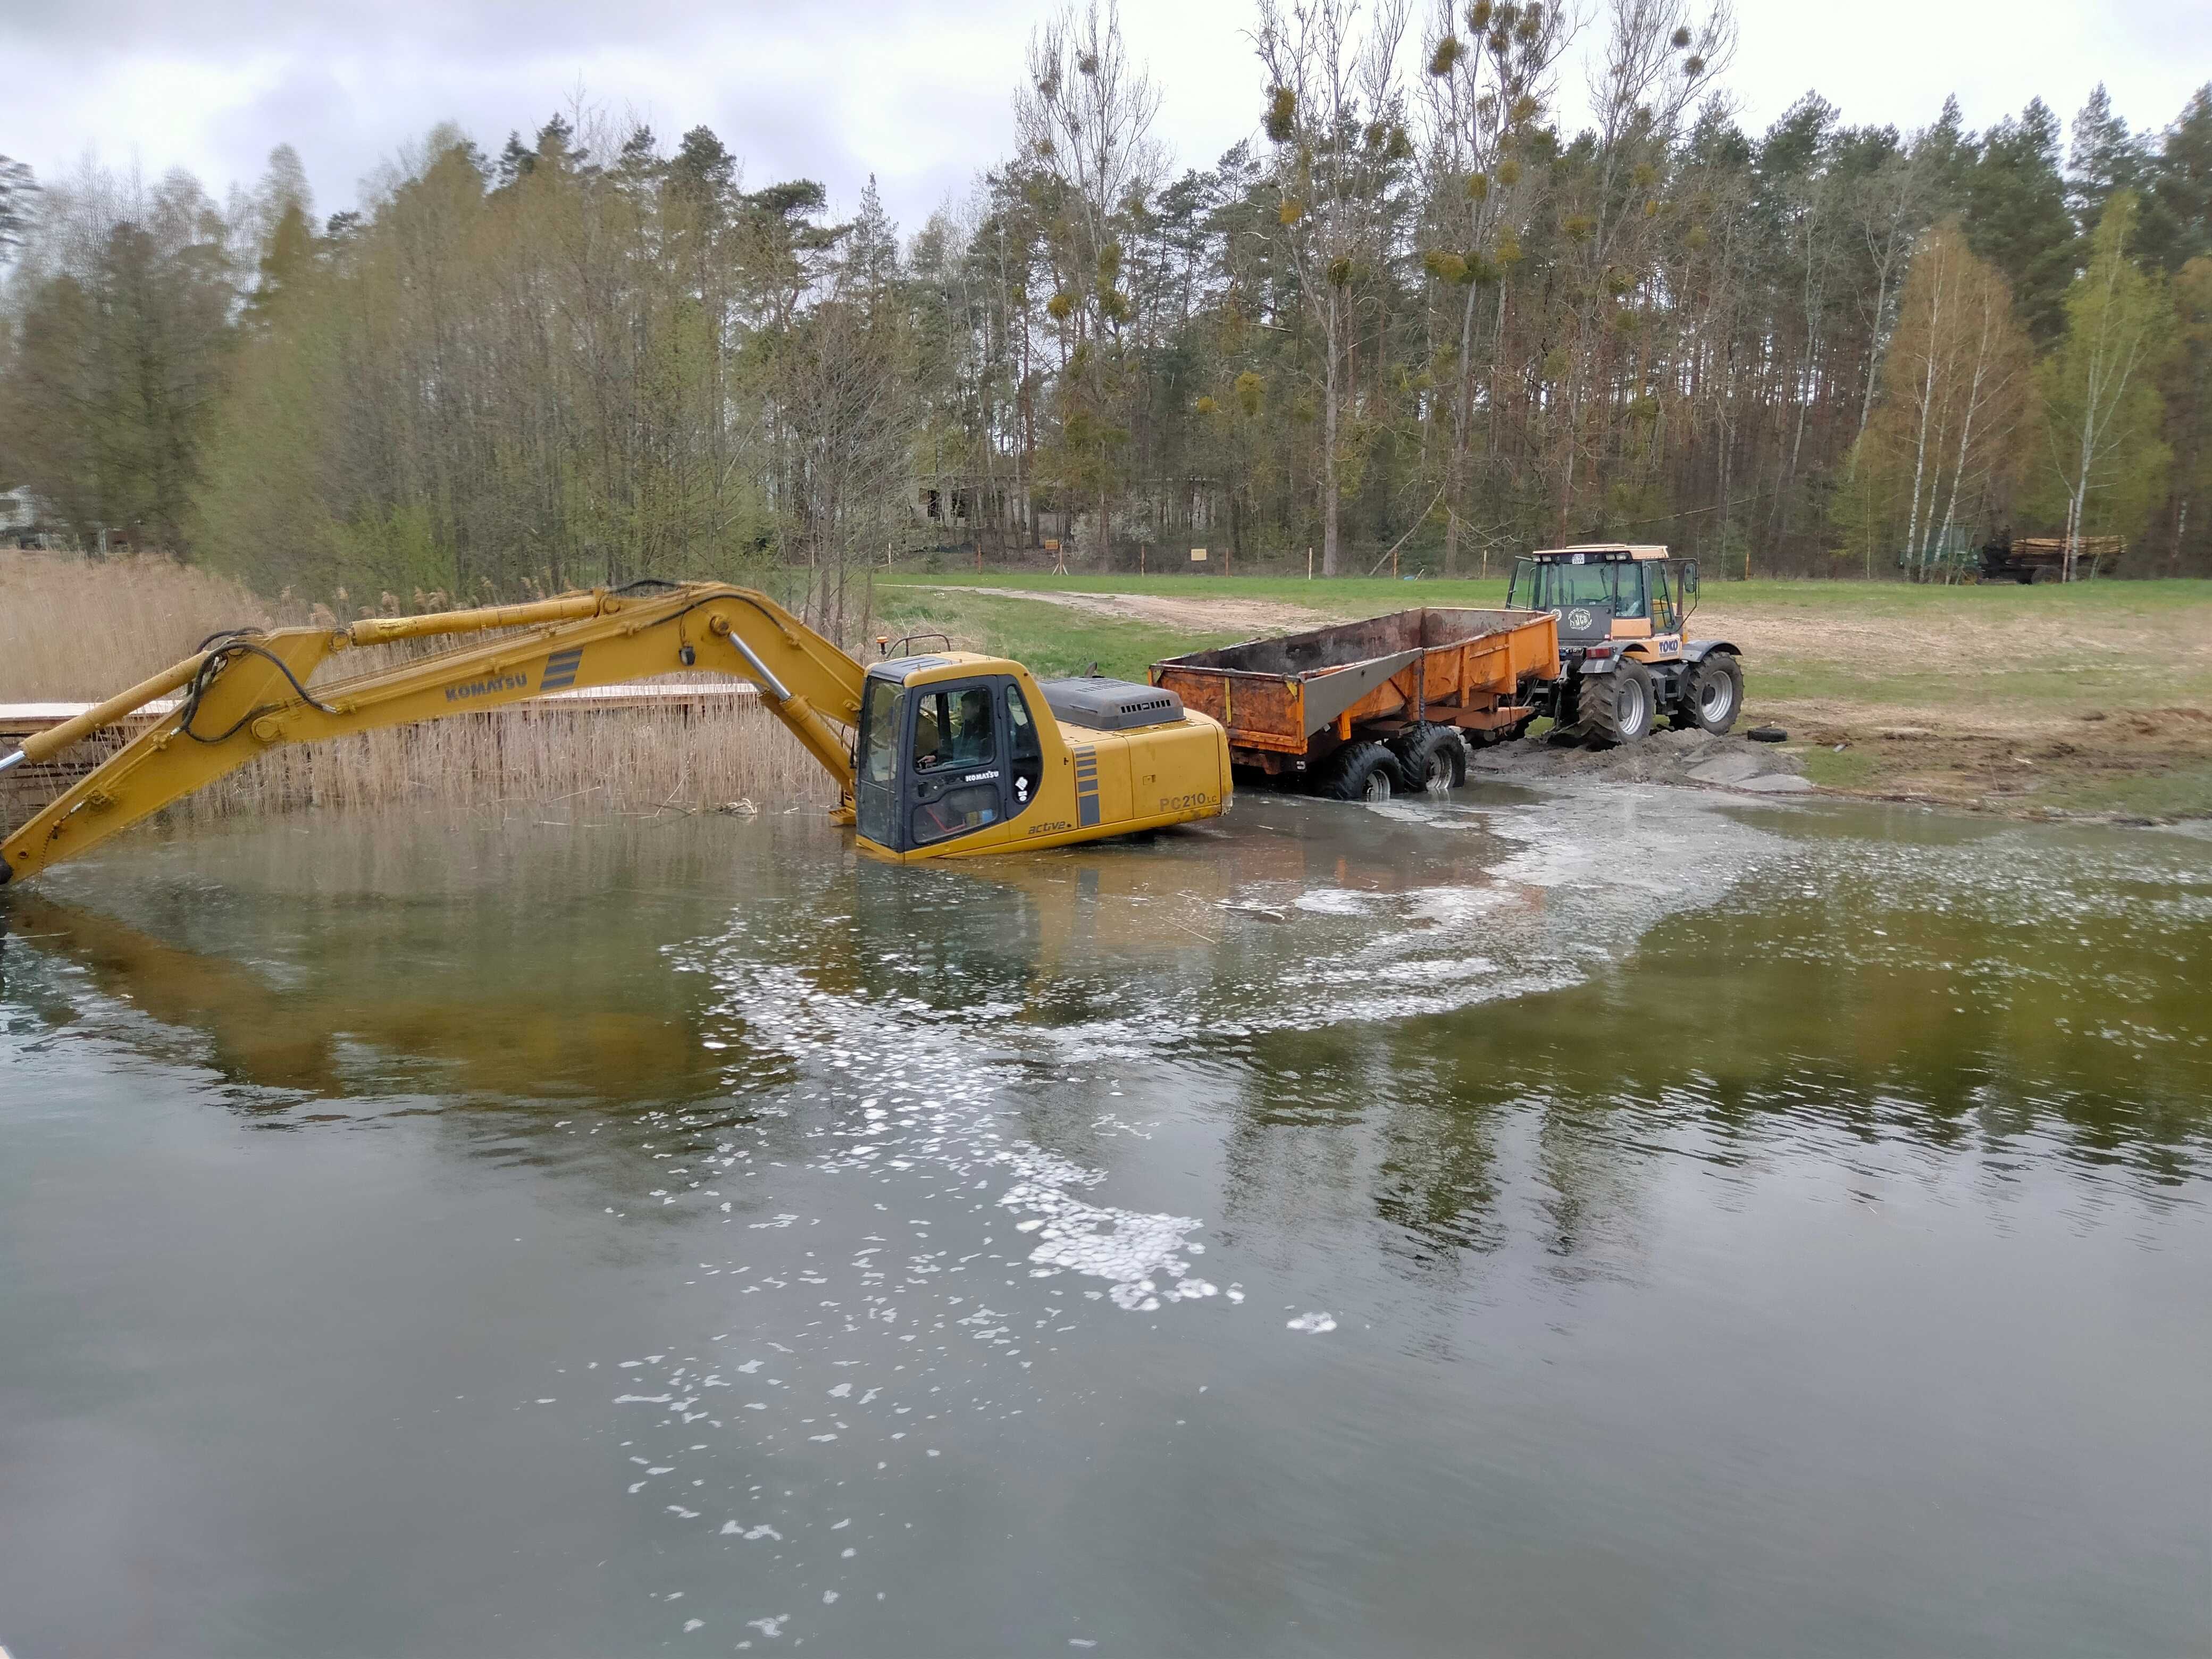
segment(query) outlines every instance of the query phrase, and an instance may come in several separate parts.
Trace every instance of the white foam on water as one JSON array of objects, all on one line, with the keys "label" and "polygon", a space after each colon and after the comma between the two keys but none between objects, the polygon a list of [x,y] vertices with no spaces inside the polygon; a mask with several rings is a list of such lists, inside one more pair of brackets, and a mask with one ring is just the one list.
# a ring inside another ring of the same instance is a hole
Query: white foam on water
[{"label": "white foam on water", "polygon": [[1286,1322],[1287,1328],[1291,1330],[1312,1334],[1322,1334],[1334,1330],[1337,1325],[1335,1319],[1329,1314],[1321,1311],[1309,1311]]}]

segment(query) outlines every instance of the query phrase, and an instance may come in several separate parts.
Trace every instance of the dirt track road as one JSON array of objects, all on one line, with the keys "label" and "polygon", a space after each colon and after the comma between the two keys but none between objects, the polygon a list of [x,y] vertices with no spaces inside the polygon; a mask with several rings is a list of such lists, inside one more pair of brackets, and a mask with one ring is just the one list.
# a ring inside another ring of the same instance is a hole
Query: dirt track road
[{"label": "dirt track road", "polygon": [[965,586],[914,584],[928,591],[1043,602],[1097,616],[1143,622],[1195,633],[1245,632],[1255,635],[1303,629],[1337,620],[1344,614],[1283,603],[1237,599],[1190,599],[1135,593],[1081,592]]}]

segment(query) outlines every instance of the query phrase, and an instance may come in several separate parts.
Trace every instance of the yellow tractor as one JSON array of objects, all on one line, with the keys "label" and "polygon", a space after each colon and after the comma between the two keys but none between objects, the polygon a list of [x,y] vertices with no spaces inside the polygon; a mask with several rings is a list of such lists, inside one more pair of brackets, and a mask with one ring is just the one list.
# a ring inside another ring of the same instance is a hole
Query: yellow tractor
[{"label": "yellow tractor", "polygon": [[[901,654],[864,665],[758,592],[720,584],[647,580],[522,605],[213,636],[183,662],[0,756],[0,770],[46,760],[166,697],[174,702],[140,735],[0,842],[0,885],[77,854],[277,745],[481,712],[562,690],[622,684],[691,669],[712,670],[745,681],[840,786],[839,822],[854,826],[863,850],[898,861],[1092,841],[1218,815],[1231,805],[1230,755],[1223,727],[1158,688],[1094,678],[1042,683],[1013,661],[951,650]],[[486,634],[496,636],[311,686],[315,671],[336,653],[405,640]]]},{"label": "yellow tractor", "polygon": [[1727,732],[1741,710],[1743,695],[1740,647],[1727,640],[1688,640],[1684,631],[1699,595],[1697,562],[1670,557],[1665,545],[1597,544],[1536,551],[1516,561],[1507,603],[1509,608],[1551,612],[1557,618],[1561,674],[1539,695],[1538,708],[1553,717],[1559,728],[1607,746],[1643,739],[1662,715],[1676,727]]}]

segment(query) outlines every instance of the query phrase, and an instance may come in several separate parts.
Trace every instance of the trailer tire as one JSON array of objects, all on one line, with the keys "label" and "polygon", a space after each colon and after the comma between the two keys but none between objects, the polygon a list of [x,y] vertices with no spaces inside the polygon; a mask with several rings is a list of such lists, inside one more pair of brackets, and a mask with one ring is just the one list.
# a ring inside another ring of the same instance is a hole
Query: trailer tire
[{"label": "trailer tire", "polygon": [[1717,650],[1689,667],[1683,677],[1680,700],[1670,720],[1675,729],[1700,729],[1717,735],[1728,732],[1732,727],[1742,707],[1742,679],[1740,664],[1733,653]]},{"label": "trailer tire", "polygon": [[1324,798],[1339,800],[1378,802],[1387,800],[1401,788],[1403,781],[1397,759],[1382,742],[1361,741],[1345,744],[1330,756],[1313,778],[1312,792]]},{"label": "trailer tire", "polygon": [[1653,725],[1654,690],[1650,672],[1640,662],[1623,659],[1610,674],[1583,679],[1577,701],[1585,734],[1603,746],[1614,747],[1637,743],[1648,735]]},{"label": "trailer tire", "polygon": [[1424,721],[1399,734],[1389,744],[1408,792],[1443,793],[1462,787],[1466,780],[1468,761],[1468,747],[1457,728],[1448,725]]}]

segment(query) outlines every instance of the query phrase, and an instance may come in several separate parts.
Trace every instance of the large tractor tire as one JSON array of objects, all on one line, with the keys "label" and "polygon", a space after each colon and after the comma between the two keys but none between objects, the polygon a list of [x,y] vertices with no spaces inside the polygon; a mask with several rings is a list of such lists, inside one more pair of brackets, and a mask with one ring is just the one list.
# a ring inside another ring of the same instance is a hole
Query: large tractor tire
[{"label": "large tractor tire", "polygon": [[1625,659],[1609,674],[1584,678],[1580,687],[1578,704],[1584,735],[1603,746],[1614,747],[1638,743],[1651,732],[1654,714],[1654,690],[1649,671],[1640,663]]},{"label": "large tractor tire", "polygon": [[1444,724],[1425,722],[1411,726],[1394,738],[1389,745],[1408,791],[1439,793],[1462,787],[1466,780],[1468,761],[1468,748],[1458,728]]},{"label": "large tractor tire", "polygon": [[1371,740],[1346,744],[1328,757],[1312,781],[1313,793],[1335,800],[1377,802],[1387,801],[1402,787],[1403,778],[1397,759],[1383,744]]},{"label": "large tractor tire", "polygon": [[1740,664],[1733,653],[1717,651],[1688,668],[1683,678],[1680,702],[1670,718],[1676,729],[1698,729],[1718,735],[1730,731],[1742,707],[1742,679]]}]

